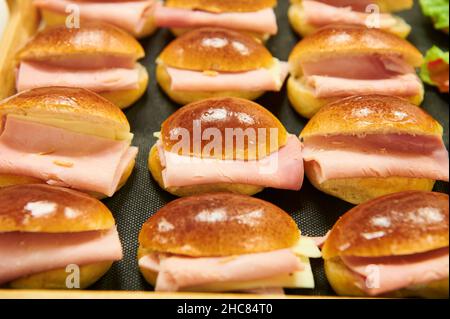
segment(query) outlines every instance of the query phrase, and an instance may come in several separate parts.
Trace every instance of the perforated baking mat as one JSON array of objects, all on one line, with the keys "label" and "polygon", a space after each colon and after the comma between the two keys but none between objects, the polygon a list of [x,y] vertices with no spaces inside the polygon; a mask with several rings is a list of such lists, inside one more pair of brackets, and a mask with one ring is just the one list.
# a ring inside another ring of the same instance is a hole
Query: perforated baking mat
[{"label": "perforated baking mat", "polygon": [[[161,123],[179,107],[170,101],[159,88],[154,77],[155,73],[155,60],[163,48],[174,38],[168,30],[159,30],[156,34],[142,41],[147,56],[142,62],[148,70],[151,78],[146,95],[126,112],[128,118],[135,136],[133,144],[139,147],[139,154],[134,172],[125,186],[113,198],[105,200],[106,205],[110,208],[116,219],[124,250],[124,260],[115,263],[109,272],[90,289],[97,290],[152,290],[153,288],[144,281],[138,269],[136,254],[138,243],[138,234],[143,223],[160,208],[176,198],[161,190],[152,178],[147,167],[147,159],[150,148],[155,142],[153,132],[159,131]],[[324,235],[333,225],[341,215],[350,209],[352,205],[317,191],[306,179],[303,188],[299,192],[268,189],[256,196],[277,205],[292,215],[305,235],[315,236]],[[427,18],[422,15],[416,0],[414,9],[400,14],[412,25],[413,31],[408,39],[423,52],[435,44],[448,51],[448,36],[434,29]],[[291,133],[299,134],[307,121],[295,113],[289,104],[285,88],[279,93],[269,93],[257,101],[277,116]],[[278,35],[270,39],[267,45],[275,57],[286,61],[292,48],[301,39],[291,30],[287,17],[289,0],[281,0],[276,10],[280,29]],[[445,127],[445,143],[448,149],[449,107],[448,95],[439,94],[437,90],[427,86],[423,107]],[[322,261],[311,259],[317,288],[310,290],[287,290],[287,294],[314,295],[335,295],[325,278]],[[436,191],[448,192],[448,183],[438,183]]]}]

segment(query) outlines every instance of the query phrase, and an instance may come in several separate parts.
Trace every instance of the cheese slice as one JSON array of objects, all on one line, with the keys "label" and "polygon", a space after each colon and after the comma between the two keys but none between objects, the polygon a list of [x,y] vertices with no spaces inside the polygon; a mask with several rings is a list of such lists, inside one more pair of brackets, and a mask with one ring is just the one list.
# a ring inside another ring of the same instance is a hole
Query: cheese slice
[{"label": "cheese slice", "polygon": [[194,287],[189,287],[188,291],[197,292],[203,291],[215,292],[238,291],[259,288],[281,287],[286,288],[302,288],[311,289],[315,287],[314,278],[309,258],[305,256],[298,256],[304,268],[302,271],[295,272],[291,274],[278,276],[271,278],[249,281],[216,283]]},{"label": "cheese slice", "polygon": [[56,119],[50,116],[41,115],[33,117],[15,114],[12,114],[8,117],[13,117],[17,119],[50,126],[69,130],[73,132],[96,136],[98,137],[121,141],[126,141],[131,142],[133,138],[133,134],[125,130],[121,131],[114,128],[105,124],[98,123],[94,125],[88,122],[84,122],[80,120],[76,120]]},{"label": "cheese slice", "polygon": [[0,41],[1,41],[7,26],[9,19],[9,9],[6,0],[0,0]]},{"label": "cheese slice", "polygon": [[292,249],[296,255],[309,257],[312,258],[321,258],[322,256],[320,249],[317,246],[312,238],[301,236],[300,240],[298,242]]}]

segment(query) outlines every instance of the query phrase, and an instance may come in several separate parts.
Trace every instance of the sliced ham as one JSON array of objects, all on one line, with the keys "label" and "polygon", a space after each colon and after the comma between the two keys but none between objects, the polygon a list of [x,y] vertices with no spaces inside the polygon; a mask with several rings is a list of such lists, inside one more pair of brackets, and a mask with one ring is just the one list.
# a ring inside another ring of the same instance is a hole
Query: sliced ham
[{"label": "sliced ham", "polygon": [[353,79],[369,80],[384,79],[398,75],[405,74],[415,74],[415,69],[404,61],[401,57],[392,55],[393,56],[384,56],[373,54],[373,55],[337,56],[335,57],[323,58],[317,61],[302,62],[301,65],[304,76],[323,76]]},{"label": "sliced ham", "polygon": [[80,14],[82,19],[90,20],[101,21],[113,24],[131,33],[136,34],[140,33],[143,29],[147,21],[153,15],[155,0],[112,2],[97,1],[83,2],[68,0],[34,0],[35,7],[67,15],[66,8],[71,5],[76,5],[79,9]]},{"label": "sliced ham", "polygon": [[291,273],[302,270],[303,267],[298,257],[289,249],[285,249],[268,252],[225,257],[195,258],[176,256],[167,256],[159,254],[146,255],[139,260],[139,266],[158,273],[155,290],[158,291],[177,291],[181,289],[203,285],[212,283],[248,281],[274,277],[278,275]]},{"label": "sliced ham", "polygon": [[58,269],[64,269],[69,265],[74,264],[80,266],[109,261],[116,261],[122,259],[122,249],[118,233],[115,227],[109,230],[72,233],[36,233],[16,232],[0,233],[0,285],[4,284],[17,279],[31,275]]},{"label": "sliced ham", "polygon": [[127,142],[107,139],[73,132],[63,129],[21,120],[8,116],[3,131],[0,135],[0,173],[28,176],[43,180],[50,184],[55,185],[69,187],[85,191],[97,192],[111,197],[116,190],[123,174],[130,163],[136,157],[138,149],[134,147],[130,147]]},{"label": "sliced ham", "polygon": [[202,11],[166,7],[161,4],[157,4],[155,11],[155,19],[156,25],[160,27],[181,28],[217,27],[221,27],[247,31],[263,33],[273,35],[277,33],[278,29],[274,11],[270,8],[254,12],[218,13],[213,13]]},{"label": "sliced ham", "polygon": [[[366,13],[355,11],[353,11],[351,7],[340,7],[316,1],[303,0],[302,4],[307,22],[316,26],[323,26],[331,24],[340,24],[361,25],[366,26],[372,23],[373,18],[373,13]],[[382,29],[393,27],[397,24],[397,21],[391,14],[381,14],[377,15],[377,21]]]},{"label": "sliced ham", "polygon": [[369,135],[365,137],[347,136],[338,136],[307,139],[304,143],[303,155],[306,165],[311,165],[315,171],[319,183],[332,179],[374,177],[394,177],[422,178],[449,181],[449,160],[448,153],[442,141],[438,137],[434,137],[388,134],[386,135]]},{"label": "sliced ham", "polygon": [[259,160],[244,161],[238,160],[222,160],[210,158],[204,158],[184,156],[164,150],[160,142],[158,149],[161,163],[164,167],[163,172],[163,179],[165,187],[177,187],[218,183],[236,183],[293,190],[299,190],[303,182],[303,167],[302,148],[299,140],[295,135],[290,135],[286,144],[276,152]]},{"label": "sliced ham", "polygon": [[194,71],[167,67],[167,71],[171,79],[171,90],[176,91],[262,91],[279,91],[281,88],[289,72],[289,65],[285,62],[279,62],[280,68],[270,69],[258,69],[245,72],[235,73],[214,73],[210,74],[205,72]]},{"label": "sliced ham", "polygon": [[383,257],[375,258],[365,257],[343,256],[341,258],[345,265],[356,274],[360,276],[358,282],[358,286],[368,294],[372,296],[382,294],[401,289],[429,283],[433,281],[448,279],[449,275],[449,250],[448,247],[419,254],[401,256]]},{"label": "sliced ham", "polygon": [[139,70],[136,68],[132,69],[118,68],[112,68],[89,70],[76,70],[50,66],[43,63],[29,62],[22,62],[18,70],[16,87],[19,92],[35,88],[43,87],[60,86],[80,88],[88,89],[95,92],[103,92],[121,90],[130,90],[138,88],[139,76]]},{"label": "sliced ham", "polygon": [[372,4],[375,2],[372,0],[318,0],[319,2],[327,4],[331,6],[338,7],[350,7],[354,10],[360,11],[363,12],[366,10],[367,6]]},{"label": "sliced ham", "polygon": [[361,80],[312,75],[306,78],[306,82],[313,90],[315,97],[321,98],[344,97],[355,95],[376,94],[382,94],[403,97],[414,96],[420,94],[422,87],[421,81],[416,74],[405,74],[389,78],[374,80]]}]

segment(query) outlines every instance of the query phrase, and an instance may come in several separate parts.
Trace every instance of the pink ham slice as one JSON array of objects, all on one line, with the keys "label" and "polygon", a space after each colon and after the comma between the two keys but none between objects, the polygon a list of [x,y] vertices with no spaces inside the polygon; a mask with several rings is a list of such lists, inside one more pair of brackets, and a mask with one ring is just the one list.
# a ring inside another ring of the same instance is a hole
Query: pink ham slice
[{"label": "pink ham slice", "polygon": [[214,75],[208,75],[203,72],[179,69],[167,67],[167,71],[171,79],[171,90],[176,91],[226,91],[230,90],[241,91],[279,91],[281,88],[288,74],[289,68],[287,62],[280,62],[281,70],[280,74],[276,76],[267,69],[260,69],[237,73],[218,73]]},{"label": "pink ham slice", "polygon": [[400,135],[391,135],[375,135],[362,138],[350,136],[337,136],[319,139],[305,140],[304,144],[303,155],[306,165],[311,165],[317,174],[319,184],[330,179],[376,177],[390,177],[429,178],[427,179],[449,181],[449,162],[448,153],[442,141],[436,137]]},{"label": "pink ham slice", "polygon": [[314,75],[306,78],[307,84],[312,88],[315,97],[320,98],[342,97],[346,97],[354,95],[377,94],[380,94],[404,97],[414,96],[420,94],[422,87],[420,79],[414,74],[405,74],[389,78],[374,80],[363,80],[340,78],[336,77],[318,76]]},{"label": "pink ham slice", "polygon": [[372,0],[318,0],[319,2],[327,4],[331,6],[338,7],[350,7],[355,10],[364,12],[366,10],[367,6],[372,4],[375,2]]},{"label": "pink ham slice", "polygon": [[0,285],[7,283],[20,278],[39,273],[57,269],[64,269],[69,265],[74,264],[80,266],[96,263],[110,261],[116,261],[122,259],[122,249],[118,233],[115,227],[109,230],[72,233],[30,233],[20,232],[0,233]]},{"label": "pink ham slice", "polygon": [[130,90],[138,88],[139,72],[137,68],[132,69],[116,68],[89,70],[76,70],[50,66],[42,63],[22,62],[18,71],[16,87],[19,92],[35,88],[43,87],[60,86],[80,88],[84,88],[96,92],[103,92],[121,90]]},{"label": "pink ham slice", "polygon": [[159,145],[159,155],[161,159],[161,164],[165,167],[163,171],[163,179],[165,187],[177,187],[218,183],[237,183],[293,190],[298,190],[302,187],[304,173],[303,168],[302,148],[299,140],[295,135],[290,135],[287,144],[281,148],[278,152],[273,153],[263,159],[250,161],[230,160],[221,160],[209,158],[202,158],[183,156],[166,151]]},{"label": "pink ham slice", "polygon": [[302,270],[303,266],[296,255],[289,249],[285,249],[268,252],[226,257],[206,258],[195,258],[176,256],[166,256],[158,254],[146,255],[139,260],[139,266],[158,273],[155,291],[177,291],[181,289],[214,283],[223,282],[231,282],[248,281],[269,278],[279,275],[286,274]]},{"label": "pink ham slice", "polygon": [[203,11],[199,11],[166,7],[161,4],[157,4],[155,11],[155,17],[156,25],[160,27],[181,28],[217,27],[221,27],[254,32],[265,33],[272,35],[276,34],[278,30],[275,13],[271,8],[255,12],[217,13],[211,13]]},{"label": "pink ham slice", "polygon": [[395,76],[405,74],[415,74],[415,69],[404,61],[401,57],[393,55],[391,56],[383,56],[373,54],[375,55],[359,55],[342,57],[342,56],[323,58],[317,61],[302,62],[301,65],[303,71],[303,75],[307,76],[322,76],[367,80],[386,79]]},{"label": "pink ham slice", "polygon": [[80,14],[82,19],[90,20],[101,21],[113,24],[131,33],[136,34],[140,33],[143,29],[147,21],[153,13],[155,3],[154,0],[136,1],[110,2],[96,1],[82,2],[67,0],[35,0],[34,3],[38,8],[56,12],[67,16],[66,9],[69,5],[76,5],[79,9]]},{"label": "pink ham slice", "polygon": [[[305,18],[310,24],[318,26],[323,26],[331,24],[342,24],[361,25],[366,26],[373,15],[372,13],[365,13],[354,11],[349,7],[339,7],[315,1],[305,0],[301,2],[304,9]],[[389,28],[395,26],[397,21],[391,14],[378,14],[380,29]]]},{"label": "pink ham slice", "polygon": [[446,248],[419,254],[399,256],[372,258],[366,257],[342,256],[341,258],[345,265],[356,274],[362,277],[358,281],[358,286],[368,294],[372,296],[386,293],[400,289],[428,283],[439,280],[448,279],[449,275],[449,250],[447,246]]},{"label": "pink ham slice", "polygon": [[111,140],[94,136],[77,133],[58,128],[16,119],[12,117],[7,117],[4,129],[0,136],[0,173],[28,176],[40,179],[54,185],[69,187],[85,191],[90,191],[112,196],[117,188],[121,177],[132,160],[136,157],[138,149],[134,147],[130,147],[127,142]]}]

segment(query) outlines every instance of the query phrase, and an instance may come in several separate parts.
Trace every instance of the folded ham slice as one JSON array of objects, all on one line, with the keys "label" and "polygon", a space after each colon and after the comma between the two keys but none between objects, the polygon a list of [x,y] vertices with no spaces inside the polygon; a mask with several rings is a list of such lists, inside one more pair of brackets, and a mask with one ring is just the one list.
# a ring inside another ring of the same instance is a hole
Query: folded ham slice
[{"label": "folded ham slice", "polygon": [[367,6],[372,4],[375,2],[372,0],[318,0],[319,2],[330,5],[330,6],[339,7],[350,7],[354,10],[361,11],[359,12],[363,12],[366,10]]},{"label": "folded ham slice", "polygon": [[21,120],[8,116],[3,131],[0,135],[0,173],[28,176],[43,180],[49,184],[74,188],[85,191],[97,192],[111,197],[116,191],[121,178],[127,168],[137,155],[138,149],[130,146],[124,141],[117,141],[73,132],[63,129]]},{"label": "folded ham slice", "polygon": [[205,72],[194,71],[167,67],[167,71],[171,79],[171,90],[176,91],[263,91],[279,91],[283,85],[289,71],[289,65],[285,62],[279,62],[279,68],[267,69],[262,68],[245,72],[233,73],[228,73],[214,72],[210,74]]},{"label": "folded ham slice", "polygon": [[358,286],[368,294],[372,296],[382,294],[401,289],[429,283],[433,281],[448,279],[449,275],[449,247],[423,253],[410,255],[372,258],[368,257],[342,256],[341,259],[348,268],[357,274]]},{"label": "folded ham slice", "polygon": [[449,180],[449,160],[448,153],[442,141],[437,137],[415,136],[395,134],[379,135],[373,134],[365,137],[347,136],[337,136],[306,139],[304,143],[303,155],[306,165],[312,165],[320,184],[330,179],[377,177],[393,177],[424,178],[447,181]]},{"label": "folded ham slice", "polygon": [[286,274],[302,270],[303,267],[298,257],[289,249],[285,249],[268,252],[225,257],[195,258],[176,256],[171,256],[160,254],[152,254],[142,257],[139,261],[139,266],[158,273],[155,290],[158,291],[177,291],[181,289],[214,283],[223,282],[231,282],[248,281],[269,278],[282,274]]},{"label": "folded ham slice", "polygon": [[299,66],[291,66],[301,68],[301,79],[299,79],[313,94],[316,98],[327,98],[346,97],[354,95],[379,94],[389,95],[401,97],[409,97],[420,95],[423,90],[422,82],[417,75],[414,68],[405,61],[401,56],[393,55],[369,54],[358,54],[360,55],[337,56],[324,57],[315,61],[301,61]]},{"label": "folded ham slice", "polygon": [[286,144],[276,152],[266,157],[259,160],[242,161],[240,160],[222,160],[210,158],[204,158],[184,156],[164,150],[160,141],[158,151],[161,159],[161,163],[163,167],[163,179],[165,187],[177,187],[218,183],[235,183],[294,190],[298,190],[302,187],[304,173],[303,168],[302,148],[299,140],[295,135],[290,135]]},{"label": "folded ham slice", "polygon": [[414,74],[406,74],[384,79],[372,80],[363,80],[340,78],[336,77],[318,76],[314,75],[307,78],[307,84],[311,87],[314,92],[314,96],[320,98],[345,97],[355,95],[376,94],[393,95],[391,96],[405,97],[414,96],[420,94],[422,87],[420,79]]},{"label": "folded ham slice", "polygon": [[[304,10],[305,18],[307,22],[318,27],[333,24],[345,24],[356,25],[371,26],[373,14],[353,11],[351,7],[338,7],[333,5],[329,5],[318,1],[303,0],[302,5]],[[397,20],[390,14],[380,13],[382,14],[377,15],[377,21],[382,29],[393,27],[397,24]]]},{"label": "folded ham slice", "polygon": [[112,68],[84,70],[79,70],[50,66],[43,63],[29,62],[22,62],[18,70],[16,87],[18,92],[35,88],[44,87],[59,86],[79,88],[84,88],[98,93],[119,90],[132,90],[138,88],[139,76],[139,70],[136,68],[129,69],[125,68]]},{"label": "folded ham slice", "polygon": [[136,34],[140,33],[143,29],[148,19],[152,16],[154,8],[155,2],[154,0],[113,2],[92,1],[88,2],[83,2],[68,0],[35,0],[34,3],[36,7],[59,13],[67,16],[66,8],[71,5],[72,6],[76,5],[79,9],[80,14],[82,19],[107,22],[117,26],[131,33]]},{"label": "folded ham slice", "polygon": [[300,61],[304,76],[324,76],[351,79],[369,80],[384,79],[405,74],[414,74],[415,70],[412,66],[406,63],[400,56],[392,55],[386,55],[386,56],[373,54],[369,55],[340,56],[325,58],[315,61]]},{"label": "folded ham slice", "polygon": [[31,275],[58,269],[64,269],[69,265],[74,264],[80,266],[109,261],[114,261],[122,259],[122,249],[118,233],[115,227],[109,230],[81,232],[77,233],[36,233],[16,232],[0,233],[0,285],[4,284],[17,279]]},{"label": "folded ham slice", "polygon": [[213,13],[202,11],[166,7],[158,3],[155,10],[155,19],[156,25],[160,27],[181,28],[217,27],[221,27],[234,29],[268,34],[273,35],[277,33],[278,29],[274,11],[270,8],[254,12],[219,13]]}]

